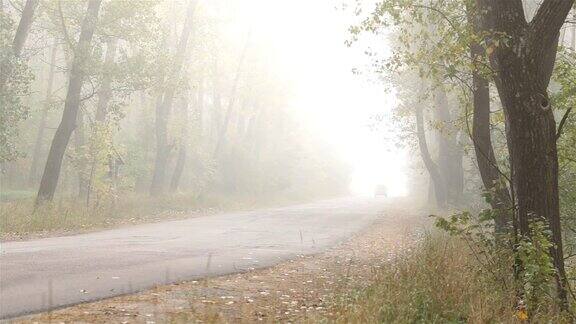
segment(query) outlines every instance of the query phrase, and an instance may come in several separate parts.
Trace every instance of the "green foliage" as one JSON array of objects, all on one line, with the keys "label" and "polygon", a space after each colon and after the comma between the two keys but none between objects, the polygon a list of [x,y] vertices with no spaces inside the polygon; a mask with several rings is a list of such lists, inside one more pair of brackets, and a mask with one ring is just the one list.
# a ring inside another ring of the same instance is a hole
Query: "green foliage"
[{"label": "green foliage", "polygon": [[572,49],[564,47],[560,47],[557,57],[553,78],[555,83],[552,87],[553,91],[551,97],[553,106],[557,112],[557,116],[566,116],[564,124],[558,142],[558,155],[560,168],[559,177],[560,205],[564,232],[566,254],[572,255],[576,249],[576,192],[574,189],[576,186],[576,159],[572,158],[576,155],[576,126],[573,109],[576,108],[576,70],[574,67],[576,63],[576,52]]},{"label": "green foliage", "polygon": [[520,273],[520,278],[524,294],[527,301],[528,310],[531,311],[540,304],[543,298],[550,296],[551,286],[556,271],[553,265],[553,261],[550,252],[553,245],[551,242],[551,233],[545,221],[541,220],[530,224],[531,238],[522,238],[518,245],[517,252],[517,256],[522,266]]},{"label": "green foliage", "polygon": [[545,221],[540,220],[530,223],[531,237],[521,237],[511,255],[508,247],[514,244],[509,237],[494,234],[492,225],[495,214],[490,208],[480,211],[476,217],[467,211],[452,215],[447,218],[435,216],[435,225],[455,237],[465,242],[484,272],[492,274],[495,281],[505,284],[503,288],[507,288],[506,281],[501,272],[494,271],[496,266],[506,260],[508,269],[512,269],[513,259],[519,270],[517,285],[521,286],[522,296],[522,302],[531,313],[543,305],[554,301],[550,296],[554,281],[555,270],[550,252],[553,245],[551,241],[551,233]]},{"label": "green foliage", "polygon": [[494,225],[495,212],[491,209],[485,209],[474,215],[467,211],[460,212],[452,215],[447,218],[434,215],[436,227],[461,240],[466,243],[472,253],[477,259],[479,265],[481,265],[484,271],[493,275],[493,280],[504,283],[501,273],[494,272],[494,265],[505,260],[511,263],[510,252],[507,245],[502,243],[506,242],[506,237],[496,236],[493,229]]},{"label": "green foliage", "polygon": [[7,15],[0,12],[0,72],[7,81],[5,85],[0,86],[0,163],[13,160],[23,155],[17,148],[18,128],[19,122],[27,118],[29,114],[29,108],[23,103],[23,97],[30,95],[30,85],[33,79],[33,76],[24,60],[15,56],[12,50],[12,43],[16,26],[13,20]]}]

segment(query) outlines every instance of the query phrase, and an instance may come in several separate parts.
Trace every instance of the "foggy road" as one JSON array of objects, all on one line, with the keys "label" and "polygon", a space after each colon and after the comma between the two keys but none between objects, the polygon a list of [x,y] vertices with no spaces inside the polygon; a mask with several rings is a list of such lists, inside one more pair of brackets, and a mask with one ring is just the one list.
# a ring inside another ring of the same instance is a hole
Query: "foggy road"
[{"label": "foggy road", "polygon": [[2,243],[0,266],[0,318],[6,318],[138,291],[161,284],[244,271],[249,269],[269,266],[295,257],[300,254],[315,253],[333,245],[365,227],[375,220],[385,207],[388,200],[384,198],[340,198],[307,204],[246,212],[229,213],[212,216],[144,225],[66,237],[49,238],[25,242],[14,242]]}]

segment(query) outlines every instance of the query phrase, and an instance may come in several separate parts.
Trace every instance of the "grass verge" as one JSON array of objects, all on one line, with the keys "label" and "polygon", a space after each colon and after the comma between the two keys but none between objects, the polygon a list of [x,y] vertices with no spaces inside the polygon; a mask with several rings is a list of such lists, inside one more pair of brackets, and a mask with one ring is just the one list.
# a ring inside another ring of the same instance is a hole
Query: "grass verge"
[{"label": "grass verge", "polygon": [[181,193],[155,198],[146,195],[126,194],[113,200],[109,199],[98,203],[92,203],[88,206],[77,199],[60,199],[52,203],[44,204],[38,208],[34,208],[34,200],[30,198],[0,202],[0,239],[6,241],[65,235],[135,224],[149,223],[208,215],[216,212],[245,210],[263,207],[279,206],[303,201],[298,199],[281,198],[259,199],[249,196],[210,194],[200,196]]},{"label": "grass verge", "polygon": [[[436,233],[426,235],[410,249],[402,251],[394,261],[385,264],[375,272],[374,282],[364,289],[353,291],[335,298],[333,305],[335,317],[327,319],[328,322],[343,323],[525,323],[518,318],[516,308],[516,300],[509,263],[504,261],[494,266],[490,271],[480,264],[465,243],[460,240]],[[555,304],[545,304],[530,314],[530,323],[573,323],[568,315],[560,313]],[[496,280],[496,276],[504,281]]]}]

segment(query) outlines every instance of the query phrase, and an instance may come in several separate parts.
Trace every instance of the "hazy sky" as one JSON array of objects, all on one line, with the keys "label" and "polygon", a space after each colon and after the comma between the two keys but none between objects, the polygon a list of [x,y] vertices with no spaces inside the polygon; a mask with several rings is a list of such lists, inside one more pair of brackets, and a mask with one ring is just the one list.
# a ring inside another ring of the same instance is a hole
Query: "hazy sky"
[{"label": "hazy sky", "polygon": [[[352,184],[353,193],[370,195],[377,184],[385,184],[391,196],[405,193],[405,178],[403,166],[406,160],[405,152],[395,148],[391,141],[385,141],[383,132],[370,129],[371,117],[378,115],[390,116],[390,110],[395,106],[395,95],[385,92],[382,85],[367,81],[368,75],[354,75],[351,69],[364,67],[370,61],[364,54],[366,45],[386,51],[385,40],[372,38],[350,48],[343,45],[348,36],[347,27],[355,20],[350,11],[342,11],[342,1],[320,0],[293,0],[289,1],[275,0],[241,0],[240,14],[252,31],[252,41],[255,46],[267,47],[276,57],[275,66],[280,74],[288,76],[294,83],[294,95],[291,105],[302,116],[302,122],[309,124],[312,130],[335,147],[337,151],[354,169]],[[243,28],[238,29],[240,36]],[[395,130],[388,128],[389,133]]]}]

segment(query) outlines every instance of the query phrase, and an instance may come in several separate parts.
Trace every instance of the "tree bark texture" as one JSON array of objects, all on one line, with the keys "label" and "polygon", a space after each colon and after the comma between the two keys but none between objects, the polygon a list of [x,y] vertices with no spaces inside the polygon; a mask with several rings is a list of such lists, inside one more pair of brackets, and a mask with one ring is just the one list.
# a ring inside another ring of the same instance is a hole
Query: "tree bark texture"
[{"label": "tree bark texture", "polygon": [[[470,44],[470,50],[472,62],[475,67],[472,73],[473,117],[472,134],[472,140],[479,171],[485,191],[490,195],[490,204],[495,213],[495,231],[498,233],[504,233],[508,231],[511,225],[512,203],[508,187],[500,173],[491,140],[490,107],[491,107],[489,87],[489,81],[481,74],[480,69],[485,60],[485,49],[479,44],[474,42]],[[472,12],[471,8],[467,8],[469,20],[475,33],[479,34],[482,30],[482,20],[476,13]]]},{"label": "tree bark texture", "polygon": [[507,35],[508,41],[495,46],[494,42],[488,37],[488,46],[494,46],[489,60],[495,73],[495,81],[504,110],[514,195],[516,199],[516,214],[520,235],[527,238],[531,237],[530,223],[540,219],[546,219],[552,233],[553,246],[551,253],[557,273],[558,296],[565,308],[567,304],[567,283],[563,257],[558,188],[558,161],[556,141],[556,125],[547,90],[557,49],[559,31],[575,0],[544,0],[530,24],[526,21],[521,0],[477,0],[480,8],[485,14],[484,31],[488,32],[492,30]]}]

